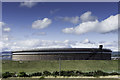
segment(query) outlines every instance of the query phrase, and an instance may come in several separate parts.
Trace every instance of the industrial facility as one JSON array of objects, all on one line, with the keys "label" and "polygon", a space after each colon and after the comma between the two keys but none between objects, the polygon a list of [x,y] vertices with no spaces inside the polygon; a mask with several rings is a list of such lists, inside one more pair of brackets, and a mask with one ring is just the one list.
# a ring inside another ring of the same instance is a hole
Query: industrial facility
[{"label": "industrial facility", "polygon": [[19,61],[19,60],[24,61],[40,60],[111,60],[111,55],[112,51],[109,49],[104,49],[103,50],[102,45],[100,45],[99,48],[43,48],[35,50],[31,50],[17,51],[13,51],[12,54],[12,60]]}]

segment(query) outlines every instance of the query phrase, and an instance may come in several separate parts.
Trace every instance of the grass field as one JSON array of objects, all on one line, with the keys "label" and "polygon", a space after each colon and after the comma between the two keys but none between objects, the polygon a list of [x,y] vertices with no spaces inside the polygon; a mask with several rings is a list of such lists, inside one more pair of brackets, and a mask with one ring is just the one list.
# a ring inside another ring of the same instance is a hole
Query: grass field
[{"label": "grass field", "polygon": [[[89,71],[101,70],[107,72],[119,71],[118,70],[118,61],[116,60],[62,60],[61,63],[61,70],[79,70],[84,72]],[[59,71],[59,61],[55,60],[49,61],[45,60],[43,61],[25,61],[21,62],[17,61],[3,61],[2,64],[2,72],[8,72],[6,71],[13,72],[19,72],[23,71],[29,73],[41,71],[40,72],[47,70],[48,71]]]},{"label": "grass field", "polygon": [[33,78],[8,78],[6,79],[1,79],[4,80],[120,80],[120,79],[112,78],[111,79],[107,78],[101,78],[103,79],[99,78],[74,78],[68,79],[70,78],[65,78],[59,79],[61,78],[50,78],[52,79],[48,78],[50,79],[45,79]]}]

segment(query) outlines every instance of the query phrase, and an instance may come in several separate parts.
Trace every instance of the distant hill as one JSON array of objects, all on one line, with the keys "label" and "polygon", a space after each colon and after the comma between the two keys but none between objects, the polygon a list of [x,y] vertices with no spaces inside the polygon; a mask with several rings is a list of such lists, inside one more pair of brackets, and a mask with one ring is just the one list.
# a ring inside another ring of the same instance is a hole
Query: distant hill
[{"label": "distant hill", "polygon": [[112,57],[120,57],[120,52],[112,52]]},{"label": "distant hill", "polygon": [[12,60],[11,54],[12,55],[11,51],[8,51],[4,52],[0,52],[0,56],[1,54],[0,59],[7,60]]}]

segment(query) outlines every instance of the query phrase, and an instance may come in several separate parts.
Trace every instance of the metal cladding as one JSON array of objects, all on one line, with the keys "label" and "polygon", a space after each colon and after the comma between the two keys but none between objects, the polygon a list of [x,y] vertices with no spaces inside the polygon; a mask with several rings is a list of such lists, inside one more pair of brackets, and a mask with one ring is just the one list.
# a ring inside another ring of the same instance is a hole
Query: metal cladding
[{"label": "metal cladding", "polygon": [[13,51],[12,60],[24,60],[22,61],[27,60],[25,61],[34,60],[60,60],[58,59],[65,60],[111,60],[111,55],[112,51],[110,49],[94,48],[44,48],[40,49],[32,50],[16,51]]}]

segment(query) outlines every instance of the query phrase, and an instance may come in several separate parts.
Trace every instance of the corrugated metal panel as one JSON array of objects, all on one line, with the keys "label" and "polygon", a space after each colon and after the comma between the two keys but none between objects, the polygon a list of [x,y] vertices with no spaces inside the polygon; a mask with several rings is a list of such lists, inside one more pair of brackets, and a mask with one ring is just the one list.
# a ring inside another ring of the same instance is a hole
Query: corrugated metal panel
[{"label": "corrugated metal panel", "polygon": [[[57,54],[77,54],[86,53],[84,54],[88,53],[92,54],[94,52],[16,52],[18,53],[13,53],[13,55],[29,55],[34,54],[34,55],[38,54],[42,54],[44,55],[47,54],[45,55],[50,54],[52,55]],[[107,54],[111,54],[111,52],[95,52],[95,54],[102,53]]]},{"label": "corrugated metal panel", "polygon": [[37,55],[13,55],[12,60],[24,60],[22,61],[27,60],[25,61],[29,60],[27,61],[32,60],[60,60],[58,59],[65,60],[111,60],[111,54],[91,54],[87,53],[89,54],[70,54],[72,55],[67,54],[53,55],[49,54],[47,55],[39,55],[41,54]]}]

